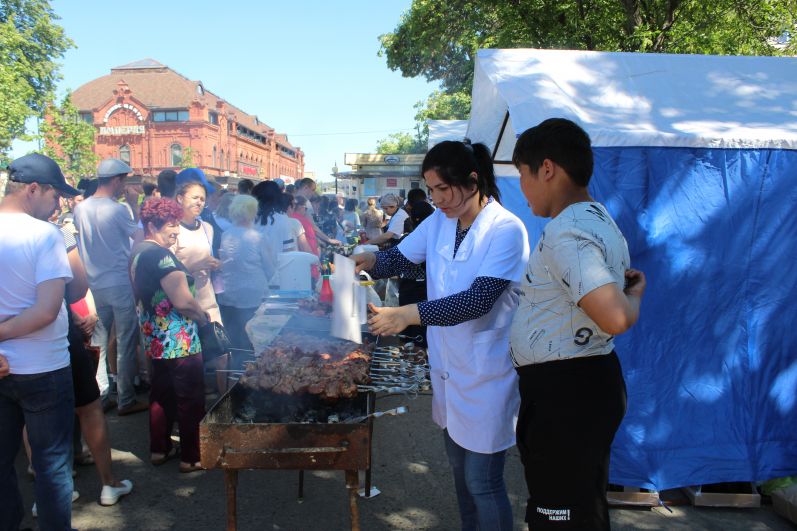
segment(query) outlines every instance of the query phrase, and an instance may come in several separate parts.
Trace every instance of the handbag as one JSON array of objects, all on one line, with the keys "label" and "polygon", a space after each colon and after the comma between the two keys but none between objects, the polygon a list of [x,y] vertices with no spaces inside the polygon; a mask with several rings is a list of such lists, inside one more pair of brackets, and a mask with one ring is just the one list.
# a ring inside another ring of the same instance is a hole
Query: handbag
[{"label": "handbag", "polygon": [[220,323],[210,321],[197,329],[202,350],[202,356],[205,361],[211,360],[230,352],[231,342],[224,328]]}]

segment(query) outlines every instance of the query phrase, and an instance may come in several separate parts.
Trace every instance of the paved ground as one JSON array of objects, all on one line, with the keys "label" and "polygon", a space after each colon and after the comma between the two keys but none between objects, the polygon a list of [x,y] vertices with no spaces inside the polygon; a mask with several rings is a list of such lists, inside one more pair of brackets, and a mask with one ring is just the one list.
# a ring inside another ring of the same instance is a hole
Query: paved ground
[{"label": "paved ground", "polygon": [[[74,504],[73,525],[80,530],[222,530],[225,525],[225,502],[222,473],[216,469],[187,475],[178,473],[176,460],[154,468],[148,463],[146,413],[121,418],[112,413],[108,417],[112,433],[113,455],[118,477],[131,479],[135,485],[133,493],[108,509],[97,504],[100,489],[94,467],[81,467],[75,484],[82,497]],[[407,404],[411,411],[403,417],[387,417],[376,421],[374,445],[374,483],[383,493],[372,499],[359,501],[363,530],[456,530],[459,525],[456,503],[440,430],[431,422],[430,397],[423,396],[414,400],[392,397],[378,400],[379,410]],[[300,504],[296,498],[298,473],[294,471],[246,471],[241,473],[239,495],[239,530],[344,530],[349,528],[348,501],[341,472],[308,472],[305,477],[305,500]],[[758,509],[711,509],[677,506],[669,511],[663,508],[612,509],[613,528],[617,530],[788,530],[796,528],[766,507]],[[521,516],[525,501],[525,486],[517,453],[513,449],[508,460],[505,475],[518,529],[525,529]],[[17,465],[27,508],[32,504],[32,482],[26,479],[24,463],[21,455]],[[28,516],[22,526],[35,525],[35,521]]]}]

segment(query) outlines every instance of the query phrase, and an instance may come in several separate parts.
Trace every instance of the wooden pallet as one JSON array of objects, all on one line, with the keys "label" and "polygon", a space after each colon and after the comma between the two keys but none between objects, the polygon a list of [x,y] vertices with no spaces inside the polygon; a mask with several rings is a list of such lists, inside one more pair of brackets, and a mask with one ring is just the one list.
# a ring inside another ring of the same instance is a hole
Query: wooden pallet
[{"label": "wooden pallet", "polygon": [[639,506],[654,507],[660,505],[661,501],[658,492],[636,487],[609,485],[607,492],[607,499],[610,506]]},{"label": "wooden pallet", "polygon": [[761,497],[752,483],[722,483],[722,484],[699,486],[693,486],[682,488],[691,501],[694,506],[711,507],[757,508],[761,506]]}]

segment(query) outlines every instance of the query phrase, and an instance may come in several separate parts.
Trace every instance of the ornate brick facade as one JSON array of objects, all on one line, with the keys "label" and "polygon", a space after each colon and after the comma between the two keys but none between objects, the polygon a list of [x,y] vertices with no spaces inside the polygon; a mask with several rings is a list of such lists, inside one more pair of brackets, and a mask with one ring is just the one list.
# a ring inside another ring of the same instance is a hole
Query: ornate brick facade
[{"label": "ornate brick facade", "polygon": [[154,175],[167,168],[179,169],[181,161],[190,156],[192,165],[223,181],[225,177],[249,178],[253,180],[281,178],[289,181],[303,177],[304,155],[301,149],[290,144],[286,136],[278,133],[255,116],[247,114],[206,89],[200,81],[192,81],[158,62],[148,59],[112,69],[110,74],[86,83],[73,93],[72,98],[84,119],[96,127],[95,152],[100,158],[115,157],[127,160],[136,173]]}]

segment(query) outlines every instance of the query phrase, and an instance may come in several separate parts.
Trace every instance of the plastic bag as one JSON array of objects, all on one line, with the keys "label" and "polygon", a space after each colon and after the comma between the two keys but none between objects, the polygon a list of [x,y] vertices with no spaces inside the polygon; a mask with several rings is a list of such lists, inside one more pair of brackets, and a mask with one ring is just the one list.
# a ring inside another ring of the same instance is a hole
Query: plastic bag
[{"label": "plastic bag", "polygon": [[399,302],[398,279],[391,278],[387,280],[385,299],[384,306],[389,307],[399,307]]}]

